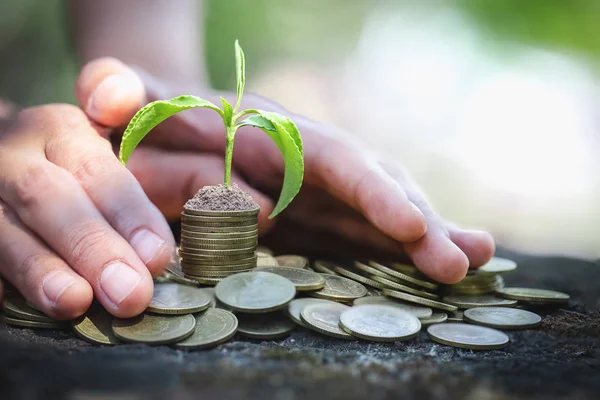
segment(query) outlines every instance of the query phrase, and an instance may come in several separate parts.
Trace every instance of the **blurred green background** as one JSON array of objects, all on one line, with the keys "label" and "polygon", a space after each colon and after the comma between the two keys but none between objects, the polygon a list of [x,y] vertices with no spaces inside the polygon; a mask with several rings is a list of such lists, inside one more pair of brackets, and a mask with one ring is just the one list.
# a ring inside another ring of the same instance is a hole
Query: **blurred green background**
[{"label": "blurred green background", "polygon": [[[406,165],[442,215],[461,224],[488,228],[501,244],[525,251],[600,257],[600,121],[598,117],[600,93],[600,2],[595,0],[495,1],[439,1],[307,0],[205,0],[203,6],[204,26],[198,29],[204,40],[206,65],[212,85],[219,89],[234,89],[233,41],[239,37],[246,53],[249,89],[275,99],[290,109],[339,126],[370,144],[375,150]],[[0,96],[24,106],[59,101],[74,102],[73,87],[79,64],[75,53],[67,2],[59,0],[3,0],[0,4]]]}]

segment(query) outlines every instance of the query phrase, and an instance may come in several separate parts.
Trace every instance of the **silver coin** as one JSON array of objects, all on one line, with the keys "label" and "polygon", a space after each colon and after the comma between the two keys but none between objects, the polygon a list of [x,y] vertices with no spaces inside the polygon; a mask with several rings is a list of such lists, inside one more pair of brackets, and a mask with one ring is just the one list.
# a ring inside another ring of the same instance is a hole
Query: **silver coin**
[{"label": "silver coin", "polygon": [[191,336],[184,340],[175,344],[176,347],[187,348],[193,348],[197,349],[213,347],[226,341],[235,335],[238,327],[238,321],[235,315],[228,311],[220,309],[215,309],[211,308],[201,313],[195,314],[196,324],[194,332]]},{"label": "silver coin", "polygon": [[493,295],[450,295],[443,298],[444,303],[451,304],[463,309],[479,307],[511,307],[516,305],[518,301],[507,299],[499,298]]},{"label": "silver coin", "polygon": [[334,302],[330,302],[326,303],[318,303],[305,306],[301,312],[301,319],[309,329],[316,331],[325,335],[341,339],[352,340],[354,337],[341,329],[339,325],[340,317],[341,313],[351,308],[350,307]]},{"label": "silver coin", "polygon": [[242,336],[254,339],[269,340],[282,338],[287,336],[292,332],[296,325],[288,318],[280,312],[271,312],[273,313],[259,314],[248,314],[242,313],[238,315],[239,322],[238,333]]},{"label": "silver coin", "polygon": [[492,257],[492,258],[489,262],[482,266],[477,269],[478,272],[489,273],[495,274],[509,272],[515,270],[517,266],[516,262],[508,259],[496,257]]},{"label": "silver coin", "polygon": [[430,307],[416,305],[405,302],[397,301],[384,296],[369,296],[354,300],[353,306],[369,304],[384,305],[395,307],[407,312],[415,316],[420,319],[425,319],[431,317],[433,312]]},{"label": "silver coin", "polygon": [[304,327],[307,327],[305,323],[301,320],[301,312],[307,305],[314,304],[325,303],[329,304],[333,301],[323,299],[313,298],[298,298],[293,300],[288,304],[287,311],[288,316],[296,323]]},{"label": "silver coin", "polygon": [[159,284],[155,284],[153,297],[147,309],[150,312],[162,314],[187,314],[199,312],[209,308],[211,301],[211,297],[204,292],[201,288],[173,283],[163,283]]},{"label": "silver coin", "polygon": [[505,347],[509,342],[508,336],[502,332],[491,328],[463,323],[442,323],[429,326],[427,330],[430,338],[439,343],[456,347],[475,350],[486,350],[499,349]]},{"label": "silver coin", "polygon": [[435,311],[429,318],[421,319],[420,320],[422,326],[429,326],[429,325],[441,323],[447,321],[448,317],[446,313],[438,311]]},{"label": "silver coin", "polygon": [[193,334],[195,327],[195,319],[191,314],[183,315],[166,316],[147,314],[142,314],[130,319],[114,319],[112,323],[112,330],[116,337],[122,341],[149,344],[171,344],[185,339]]},{"label": "silver coin", "polygon": [[532,312],[520,309],[499,307],[487,307],[483,308],[474,308],[464,311],[464,317],[466,321],[476,324],[504,330],[507,329],[526,329],[535,327],[540,325],[542,318],[538,315]]},{"label": "silver coin", "polygon": [[353,307],[341,313],[340,318],[340,327],[345,331],[356,337],[374,341],[380,341],[384,342],[406,340],[410,339],[418,335],[421,328],[421,324],[418,318],[411,314],[396,307],[384,305],[370,304],[365,304]]}]

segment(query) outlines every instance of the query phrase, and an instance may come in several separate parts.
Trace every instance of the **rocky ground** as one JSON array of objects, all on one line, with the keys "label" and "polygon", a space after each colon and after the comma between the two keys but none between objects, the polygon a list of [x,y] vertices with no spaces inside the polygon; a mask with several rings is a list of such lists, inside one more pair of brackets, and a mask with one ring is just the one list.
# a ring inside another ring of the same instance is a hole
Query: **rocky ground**
[{"label": "rocky ground", "polygon": [[507,285],[543,287],[571,293],[572,299],[568,308],[536,310],[545,318],[540,329],[508,333],[512,342],[505,350],[477,352],[456,349],[432,343],[423,332],[418,339],[392,344],[376,344],[359,341],[349,342],[328,338],[299,329],[285,340],[260,342],[238,339],[208,351],[183,351],[164,346],[125,345],[116,347],[96,347],[78,339],[72,333],[9,328],[0,323],[0,399],[24,399],[65,397],[71,399],[152,399],[156,398],[209,399],[381,399],[388,398],[547,399],[551,398],[598,399],[600,394],[600,264],[569,259],[530,257],[502,252],[498,253],[520,262],[518,271],[506,276]]}]

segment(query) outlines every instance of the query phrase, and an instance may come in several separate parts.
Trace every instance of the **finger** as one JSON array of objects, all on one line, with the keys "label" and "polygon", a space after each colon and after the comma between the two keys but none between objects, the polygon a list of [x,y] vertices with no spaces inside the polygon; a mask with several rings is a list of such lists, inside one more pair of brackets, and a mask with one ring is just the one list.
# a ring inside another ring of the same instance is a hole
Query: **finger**
[{"label": "finger", "polygon": [[19,217],[27,227],[37,234],[69,264],[74,270],[91,284],[96,298],[114,315],[120,317],[130,317],[138,314],[145,310],[152,296],[153,289],[151,274],[128,242],[111,227],[91,201],[80,185],[69,172],[47,161],[21,154],[19,156],[9,155],[1,159],[0,168],[5,174],[5,178],[0,185],[0,196]]},{"label": "finger", "polygon": [[4,287],[1,277],[0,280],[0,303],[1,305],[4,299]]},{"label": "finger", "polygon": [[[178,152],[169,152],[143,147],[136,150],[128,162],[128,167],[149,197],[162,211],[169,220],[179,220],[184,203],[195,195],[200,188],[209,185],[223,184],[224,161],[223,157],[210,154],[201,154]],[[261,208],[258,219],[260,234],[267,232],[275,222],[267,218],[274,207],[273,201],[262,193],[248,185],[236,172],[232,170],[232,181],[242,189],[250,194],[254,200]]]},{"label": "finger", "polygon": [[46,155],[49,161],[65,169],[71,173],[109,224],[128,241],[154,277],[160,274],[169,262],[175,248],[175,241],[171,231],[163,215],[149,199],[133,175],[117,160],[108,141],[99,137],[90,129],[79,129],[75,134],[67,133],[48,142],[46,146]]},{"label": "finger", "polygon": [[108,57],[98,59],[90,62],[84,66],[76,82],[76,97],[81,107],[89,117],[99,124],[110,127],[117,127],[126,125],[134,114],[147,102],[143,83],[135,71],[117,59]]},{"label": "finger", "polygon": [[493,238],[488,232],[477,230],[473,230],[461,229],[451,224],[447,224],[447,226],[451,239],[467,256],[469,260],[469,266],[472,268],[476,268],[481,266],[488,262],[493,256],[495,252],[495,243]]},{"label": "finger", "polygon": [[39,310],[56,319],[72,319],[78,317],[86,311],[92,302],[93,294],[91,286],[68,266],[62,259],[52,252],[30,231],[26,228],[15,214],[4,204],[0,201],[0,272],[3,277],[12,283],[25,298],[33,303]]}]

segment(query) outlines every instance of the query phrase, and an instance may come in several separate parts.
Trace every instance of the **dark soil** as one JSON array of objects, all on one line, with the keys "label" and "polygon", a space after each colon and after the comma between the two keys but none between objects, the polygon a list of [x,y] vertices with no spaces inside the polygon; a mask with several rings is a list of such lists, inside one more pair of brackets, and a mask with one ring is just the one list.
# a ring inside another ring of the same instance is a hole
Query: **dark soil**
[{"label": "dark soil", "polygon": [[600,268],[594,262],[554,257],[534,257],[499,251],[498,255],[515,259],[519,264],[518,270],[504,277],[509,285],[548,288],[566,292],[573,296],[568,306],[535,309],[544,319],[542,326],[535,330],[507,331],[511,344],[503,350],[475,352],[432,343],[424,332],[411,341],[384,344],[331,339],[299,328],[287,339],[272,341],[250,341],[239,337],[212,350],[184,351],[164,346],[127,345],[112,347],[98,347],[88,344],[69,332],[46,331],[9,328],[0,323],[0,399],[42,399],[61,398],[95,400],[115,397],[119,399],[201,399],[205,400],[268,399],[288,400],[381,399],[470,399],[474,400],[527,399],[598,399],[600,391],[600,338],[598,334],[600,299]]},{"label": "dark soil", "polygon": [[209,211],[238,211],[255,209],[259,207],[257,203],[252,198],[248,193],[241,190],[235,183],[228,187],[224,185],[206,186],[200,189],[194,197],[186,202],[185,207],[187,209]]}]

